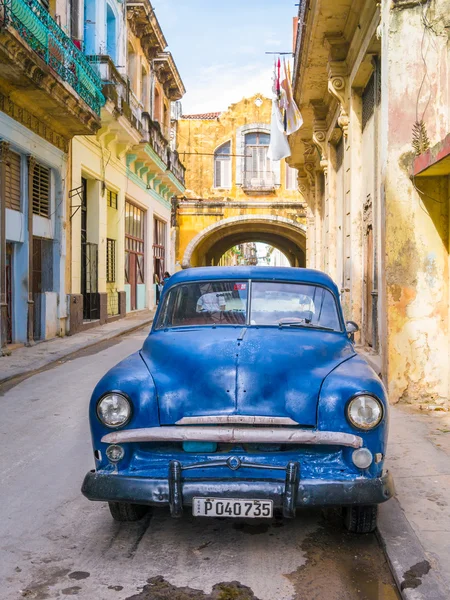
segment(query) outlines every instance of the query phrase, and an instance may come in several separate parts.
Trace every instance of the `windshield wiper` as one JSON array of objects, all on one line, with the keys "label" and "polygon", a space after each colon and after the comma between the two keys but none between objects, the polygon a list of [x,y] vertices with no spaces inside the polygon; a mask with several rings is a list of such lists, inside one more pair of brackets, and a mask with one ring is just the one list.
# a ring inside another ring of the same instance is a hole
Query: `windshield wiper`
[{"label": "windshield wiper", "polygon": [[300,327],[311,328],[329,331],[336,331],[332,328],[326,327],[305,322],[302,323],[297,321],[293,321],[291,322],[287,321],[287,322],[280,323],[278,324],[279,328],[281,328],[285,326],[290,327]]}]

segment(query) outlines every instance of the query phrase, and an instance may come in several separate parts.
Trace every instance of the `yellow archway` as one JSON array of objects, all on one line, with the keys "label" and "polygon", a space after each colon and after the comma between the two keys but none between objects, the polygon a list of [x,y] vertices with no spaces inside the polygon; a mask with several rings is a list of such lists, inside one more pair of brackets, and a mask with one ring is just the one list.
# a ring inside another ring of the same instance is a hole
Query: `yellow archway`
[{"label": "yellow archway", "polygon": [[184,252],[181,266],[185,268],[218,264],[221,256],[230,248],[241,243],[256,241],[266,243],[279,249],[289,260],[292,266],[305,267],[306,225],[278,215],[262,214],[251,214],[231,217],[217,221],[199,232],[188,244]]}]

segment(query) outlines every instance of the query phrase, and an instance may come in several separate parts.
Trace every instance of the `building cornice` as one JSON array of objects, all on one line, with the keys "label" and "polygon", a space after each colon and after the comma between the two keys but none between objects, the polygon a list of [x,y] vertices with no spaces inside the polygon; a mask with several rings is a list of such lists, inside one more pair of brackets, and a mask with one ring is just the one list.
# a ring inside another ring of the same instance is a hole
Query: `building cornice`
[{"label": "building cornice", "polygon": [[127,8],[127,18],[129,26],[133,34],[139,38],[143,49],[148,59],[151,60],[160,52],[164,51],[167,46],[167,42],[160,26],[151,2],[149,0],[135,1],[127,0],[126,6]]},{"label": "building cornice", "polygon": [[153,61],[153,64],[157,78],[163,87],[166,95],[172,101],[180,100],[186,92],[184,85],[171,53],[169,52],[160,52]]}]

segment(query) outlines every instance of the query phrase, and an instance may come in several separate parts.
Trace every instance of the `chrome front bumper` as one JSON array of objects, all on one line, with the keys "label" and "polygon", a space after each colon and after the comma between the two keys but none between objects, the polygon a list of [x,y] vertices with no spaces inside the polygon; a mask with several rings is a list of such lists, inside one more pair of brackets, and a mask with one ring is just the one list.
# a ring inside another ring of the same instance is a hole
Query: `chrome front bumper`
[{"label": "chrome front bumper", "polygon": [[85,477],[81,491],[89,500],[123,502],[150,505],[169,505],[173,517],[181,516],[184,506],[192,504],[194,497],[234,498],[245,499],[272,499],[275,508],[281,508],[285,517],[293,517],[297,507],[379,504],[389,499],[394,493],[393,477],[388,472],[377,478],[356,477],[350,480],[301,479],[299,462],[291,461],[284,467],[277,468],[285,473],[284,480],[280,479],[273,480],[248,478],[236,479],[224,478],[200,479],[182,478],[182,472],[191,466],[183,467],[180,461],[171,461],[167,479],[132,476],[91,471]]},{"label": "chrome front bumper", "polygon": [[363,441],[361,437],[356,435],[340,432],[311,430],[288,427],[275,428],[271,427],[263,427],[213,426],[177,425],[116,431],[106,435],[100,440],[104,443],[115,444],[138,442],[182,442],[186,441],[203,442],[238,443],[268,443],[330,445],[346,446],[356,448],[362,447]]}]

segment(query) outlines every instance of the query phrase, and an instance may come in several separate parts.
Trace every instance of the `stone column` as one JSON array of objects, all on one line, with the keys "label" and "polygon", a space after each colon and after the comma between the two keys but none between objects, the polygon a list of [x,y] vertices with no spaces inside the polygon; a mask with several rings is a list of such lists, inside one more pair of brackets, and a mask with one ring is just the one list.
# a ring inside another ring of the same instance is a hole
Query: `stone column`
[{"label": "stone column", "polygon": [[34,309],[33,286],[33,200],[32,196],[33,190],[33,179],[36,163],[36,159],[32,156],[28,156],[27,160],[28,164],[28,211],[27,215],[28,223],[29,258],[28,263],[28,293],[27,330],[27,344],[32,345],[34,342]]},{"label": "stone column", "polygon": [[2,141],[0,144],[0,356],[2,347],[6,346],[7,340],[7,309],[6,286],[6,183],[5,179],[7,162],[9,153],[9,142]]}]

